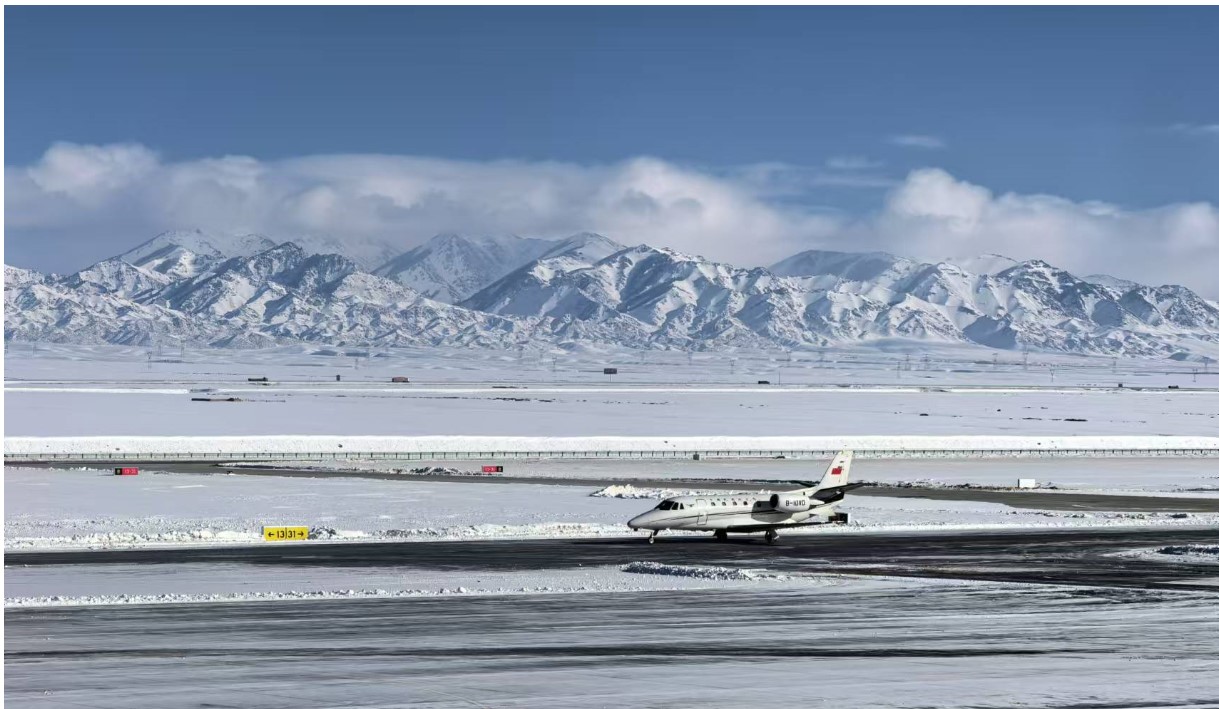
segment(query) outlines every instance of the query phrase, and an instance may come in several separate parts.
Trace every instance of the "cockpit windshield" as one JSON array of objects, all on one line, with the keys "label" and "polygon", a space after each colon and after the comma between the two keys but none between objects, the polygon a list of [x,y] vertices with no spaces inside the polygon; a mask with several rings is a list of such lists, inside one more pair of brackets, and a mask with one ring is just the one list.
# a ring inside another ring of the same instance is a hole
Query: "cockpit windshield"
[{"label": "cockpit windshield", "polygon": [[684,505],[672,500],[665,500],[656,508],[659,510],[674,510],[685,509]]}]

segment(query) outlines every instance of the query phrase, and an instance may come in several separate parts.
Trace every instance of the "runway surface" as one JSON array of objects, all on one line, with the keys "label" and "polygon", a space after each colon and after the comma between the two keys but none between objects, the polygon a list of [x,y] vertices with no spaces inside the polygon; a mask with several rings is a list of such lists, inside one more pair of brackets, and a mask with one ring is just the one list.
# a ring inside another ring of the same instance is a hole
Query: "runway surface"
[{"label": "runway surface", "polygon": [[1219,682],[1215,681],[1219,626],[1213,595],[1117,589],[1083,589],[938,582],[907,588],[888,583],[861,581],[823,589],[792,591],[705,591],[429,599],[34,609],[8,612],[5,626],[6,704],[13,707],[144,709],[171,707],[241,707],[247,709],[298,709],[302,707],[741,707],[778,703],[816,706],[935,707],[1198,707],[1219,704]]},{"label": "runway surface", "polygon": [[1219,594],[1219,566],[1175,564],[1111,556],[1120,550],[1176,544],[1219,544],[1219,527],[1168,529],[1129,528],[983,532],[875,534],[864,533],[785,535],[776,546],[767,545],[757,536],[731,538],[721,543],[706,537],[663,537],[651,546],[640,536],[626,538],[376,543],[302,543],[294,545],[89,551],[20,552],[6,554],[7,566],[126,564],[248,564],[252,569],[272,564],[325,568],[386,567],[458,571],[500,571],[557,569],[617,565],[639,560],[678,564],[709,565],[792,571],[842,571],[861,574],[1140,588],[1177,589],[1187,588]]},{"label": "runway surface", "polygon": [[360,568],[465,572],[559,570],[642,561],[833,573],[824,586],[730,590],[76,607],[9,609],[5,619],[5,703],[12,707],[121,709],[200,708],[297,709],[307,706],[432,709],[464,707],[736,707],[792,701],[819,706],[930,707],[1047,707],[1073,709],[1216,706],[1219,695],[1219,566],[1160,562],[1112,555],[1122,550],[1171,544],[1219,544],[1219,528],[789,535],[772,547],[753,537],[718,543],[706,538],[673,537],[649,546],[642,538],[467,542],[369,543],[7,554],[7,567],[52,567],[85,576],[108,565],[142,564],[167,576],[189,569],[221,569],[253,578],[269,568],[323,573]]}]

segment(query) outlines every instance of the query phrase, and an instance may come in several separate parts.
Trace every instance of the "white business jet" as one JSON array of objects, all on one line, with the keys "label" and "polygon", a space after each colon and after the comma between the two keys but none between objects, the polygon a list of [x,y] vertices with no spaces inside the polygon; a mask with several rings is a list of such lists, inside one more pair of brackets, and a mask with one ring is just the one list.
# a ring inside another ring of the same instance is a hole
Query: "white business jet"
[{"label": "white business jet", "polygon": [[757,493],[714,495],[682,496],[665,499],[655,508],[630,520],[627,525],[632,529],[652,530],[648,542],[652,544],[661,530],[713,531],[716,540],[725,541],[729,532],[738,533],[765,532],[766,541],[773,544],[778,538],[778,529],[832,523],[846,523],[849,515],[835,511],[849,490],[861,487],[862,483],[848,484],[852,455],[851,451],[842,451],[835,457],[819,483],[791,481],[806,486],[799,489],[766,495]]}]

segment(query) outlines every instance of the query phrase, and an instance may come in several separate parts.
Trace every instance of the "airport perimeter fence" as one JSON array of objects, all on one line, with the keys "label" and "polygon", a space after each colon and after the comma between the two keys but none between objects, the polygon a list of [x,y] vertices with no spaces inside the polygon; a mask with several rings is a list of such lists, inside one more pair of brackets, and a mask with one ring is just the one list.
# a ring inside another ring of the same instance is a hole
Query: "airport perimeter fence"
[{"label": "airport perimeter fence", "polygon": [[[712,460],[735,459],[831,459],[839,449],[805,449],[801,450],[682,450],[524,451],[520,450],[379,452],[373,451],[269,452],[183,452],[161,453],[139,452],[93,452],[14,454],[4,453],[6,464],[25,462],[92,462],[147,461],[183,463],[196,462],[299,462],[349,460],[372,461],[521,460]],[[1219,457],[1219,448],[1187,448],[975,449],[868,449],[854,448],[855,457],[861,459],[1096,458],[1204,458]]]}]

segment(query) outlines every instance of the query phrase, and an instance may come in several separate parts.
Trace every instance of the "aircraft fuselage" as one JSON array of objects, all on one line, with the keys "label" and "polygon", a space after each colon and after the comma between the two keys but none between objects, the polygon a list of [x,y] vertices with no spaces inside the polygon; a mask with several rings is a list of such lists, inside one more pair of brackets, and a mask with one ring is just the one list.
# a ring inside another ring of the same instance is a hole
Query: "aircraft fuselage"
[{"label": "aircraft fuselage", "polygon": [[753,495],[719,495],[715,496],[684,496],[668,498],[657,507],[629,520],[628,525],[631,529],[711,531],[748,527],[806,524],[821,521],[815,518],[827,518],[834,513],[834,504],[823,504],[811,499],[806,510],[793,510],[777,509],[771,505],[771,495],[760,497]]}]

